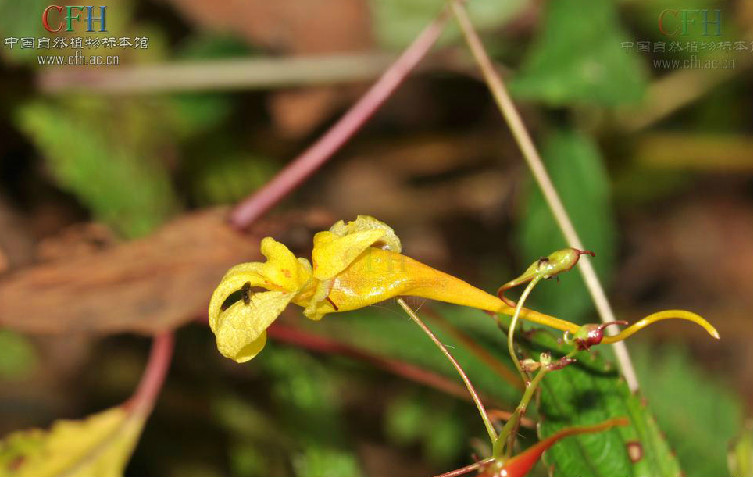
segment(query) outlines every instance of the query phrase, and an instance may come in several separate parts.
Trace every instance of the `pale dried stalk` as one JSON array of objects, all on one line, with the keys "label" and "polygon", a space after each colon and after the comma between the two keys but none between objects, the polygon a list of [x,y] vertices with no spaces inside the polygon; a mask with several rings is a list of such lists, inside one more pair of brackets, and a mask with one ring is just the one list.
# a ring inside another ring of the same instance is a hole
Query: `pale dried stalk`
[{"label": "pale dried stalk", "polygon": [[[566,240],[571,247],[583,250],[583,245],[548,174],[518,111],[513,102],[500,76],[495,69],[462,4],[458,0],[453,0],[452,8],[471,51],[482,72],[483,76],[525,159],[552,212],[554,217]],[[616,321],[614,314],[601,284],[588,257],[580,257],[579,268],[587,288],[591,295],[601,320],[606,323]],[[629,388],[634,391],[639,388],[637,377],[626,347],[623,342],[614,343],[614,351],[623,375]],[[608,334],[618,334],[617,326],[607,329]]]}]

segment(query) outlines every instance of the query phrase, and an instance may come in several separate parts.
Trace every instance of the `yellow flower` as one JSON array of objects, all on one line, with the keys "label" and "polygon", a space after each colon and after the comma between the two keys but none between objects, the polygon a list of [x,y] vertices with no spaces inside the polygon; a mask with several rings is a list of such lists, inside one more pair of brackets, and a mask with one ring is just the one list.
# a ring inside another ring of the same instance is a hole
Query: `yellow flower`
[{"label": "yellow flower", "polygon": [[[283,245],[268,237],[261,241],[261,251],[268,261],[239,264],[228,271],[212,295],[209,310],[209,324],[216,337],[218,349],[225,356],[240,362],[248,361],[257,355],[266,343],[266,330],[291,302],[304,308],[304,315],[313,320],[318,320],[328,313],[355,310],[398,296],[414,296],[482,309],[490,312],[513,315],[515,305],[487,293],[457,278],[432,268],[401,254],[401,242],[389,226],[369,216],[358,216],[354,222],[339,221],[327,231],[317,233],[313,238],[312,265],[305,259],[296,257]],[[578,258],[570,251],[561,251],[541,260],[520,277],[507,285],[515,285],[539,273],[548,278],[571,267]],[[578,325],[528,309],[522,308],[520,318],[573,333],[579,330]]]},{"label": "yellow flower", "polygon": [[[266,329],[311,280],[311,266],[306,259],[298,259],[283,245],[268,236],[261,243],[261,252],[267,259],[266,263],[253,262],[237,265],[228,271],[213,294],[210,302],[209,313],[209,324],[216,336],[218,349],[225,356],[240,362],[249,360],[258,354],[266,343]],[[255,288],[261,288],[266,291],[256,292]],[[231,303],[231,297],[236,297],[237,301]]]},{"label": "yellow flower", "polygon": [[265,331],[290,302],[303,306],[307,318],[318,320],[328,313],[355,310],[398,296],[414,296],[474,307],[493,312],[512,312],[511,308],[499,299],[459,279],[429,267],[400,253],[402,248],[400,240],[389,226],[369,216],[359,216],[354,222],[339,221],[327,231],[315,234],[312,255],[313,268],[306,259],[297,258],[283,245],[268,237],[261,242],[261,251],[268,261],[241,264],[229,270],[213,294],[209,310],[210,327],[216,336],[218,348],[223,355],[239,362],[250,360],[260,352],[266,341]]}]

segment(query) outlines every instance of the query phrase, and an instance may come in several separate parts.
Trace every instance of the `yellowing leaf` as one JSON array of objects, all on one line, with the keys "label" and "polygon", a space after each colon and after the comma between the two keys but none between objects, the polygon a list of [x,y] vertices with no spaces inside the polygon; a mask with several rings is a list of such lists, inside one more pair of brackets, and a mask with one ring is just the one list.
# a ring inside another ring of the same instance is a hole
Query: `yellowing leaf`
[{"label": "yellowing leaf", "polygon": [[132,452],[144,423],[145,415],[136,411],[130,413],[122,407],[115,407],[91,416],[83,420],[59,420],[48,430],[33,429],[14,432],[0,442],[0,477],[117,477],[122,476],[124,468]]}]

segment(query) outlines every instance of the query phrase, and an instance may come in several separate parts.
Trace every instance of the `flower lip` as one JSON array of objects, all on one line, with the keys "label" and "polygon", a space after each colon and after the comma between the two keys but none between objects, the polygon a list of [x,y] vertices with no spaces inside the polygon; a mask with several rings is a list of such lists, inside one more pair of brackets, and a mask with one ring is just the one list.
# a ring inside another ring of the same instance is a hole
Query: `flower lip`
[{"label": "flower lip", "polygon": [[225,275],[212,295],[209,308],[209,324],[215,334],[218,348],[223,355],[239,362],[247,361],[255,356],[263,348],[266,341],[265,330],[279,315],[283,310],[311,281],[311,265],[304,259],[297,259],[285,246],[268,237],[261,241],[261,252],[267,258],[267,262],[249,262],[232,267]]},{"label": "flower lip", "polygon": [[227,310],[217,317],[213,329],[216,336],[218,348],[222,355],[240,363],[250,360],[259,353],[266,343],[266,330],[290,302],[292,298],[292,294],[276,291],[267,291],[250,296],[248,305],[240,300],[231,305]]}]

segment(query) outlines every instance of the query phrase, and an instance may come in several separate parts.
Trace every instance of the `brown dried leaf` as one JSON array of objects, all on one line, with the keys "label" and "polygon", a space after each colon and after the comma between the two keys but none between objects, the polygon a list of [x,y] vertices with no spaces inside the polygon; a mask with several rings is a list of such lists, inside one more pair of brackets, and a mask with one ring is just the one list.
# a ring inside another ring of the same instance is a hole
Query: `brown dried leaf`
[{"label": "brown dried leaf", "polygon": [[113,245],[119,241],[116,235],[109,227],[100,223],[93,222],[75,224],[65,228],[58,234],[41,240],[37,248],[37,261],[52,261],[60,259],[69,259],[76,256],[84,256]]},{"label": "brown dried leaf", "polygon": [[237,263],[258,257],[258,238],[245,236],[230,229],[225,223],[225,209],[214,209],[184,216],[168,224],[152,236],[106,249],[15,271],[0,280],[0,326],[33,333],[52,333],[78,331],[104,333],[125,332],[154,333],[174,328],[204,312],[213,289],[229,267]]}]

